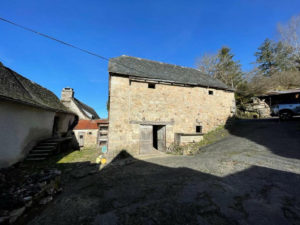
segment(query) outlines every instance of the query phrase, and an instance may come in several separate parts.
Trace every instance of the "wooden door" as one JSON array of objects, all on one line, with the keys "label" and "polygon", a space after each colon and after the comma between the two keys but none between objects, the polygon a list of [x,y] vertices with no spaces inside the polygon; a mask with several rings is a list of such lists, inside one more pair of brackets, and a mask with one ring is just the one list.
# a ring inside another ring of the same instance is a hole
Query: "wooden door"
[{"label": "wooden door", "polygon": [[151,125],[140,125],[140,154],[151,154],[153,150],[153,126]]},{"label": "wooden door", "polygon": [[82,132],[79,132],[78,134],[79,140],[78,140],[80,148],[81,147],[85,146],[84,145],[84,134],[86,133]]}]

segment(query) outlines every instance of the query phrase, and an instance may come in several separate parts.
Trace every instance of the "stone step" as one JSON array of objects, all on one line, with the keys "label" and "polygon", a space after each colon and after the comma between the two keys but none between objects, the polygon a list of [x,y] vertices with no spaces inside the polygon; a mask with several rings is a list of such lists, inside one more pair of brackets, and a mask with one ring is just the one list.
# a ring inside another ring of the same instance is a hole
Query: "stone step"
[{"label": "stone step", "polygon": [[29,153],[28,157],[42,156],[48,156],[51,154],[47,153]]},{"label": "stone step", "polygon": [[51,150],[52,148],[52,150],[56,149],[56,146],[42,146],[38,145],[33,149],[47,149]]},{"label": "stone step", "polygon": [[26,161],[39,161],[47,159],[45,157],[35,158],[28,157],[27,159],[26,157]]},{"label": "stone step", "polygon": [[35,150],[31,150],[30,153],[43,153],[50,152],[50,153],[54,151],[51,149],[33,149]]},{"label": "stone step", "polygon": [[37,145],[39,146],[55,146],[59,143],[53,142],[42,142]]}]

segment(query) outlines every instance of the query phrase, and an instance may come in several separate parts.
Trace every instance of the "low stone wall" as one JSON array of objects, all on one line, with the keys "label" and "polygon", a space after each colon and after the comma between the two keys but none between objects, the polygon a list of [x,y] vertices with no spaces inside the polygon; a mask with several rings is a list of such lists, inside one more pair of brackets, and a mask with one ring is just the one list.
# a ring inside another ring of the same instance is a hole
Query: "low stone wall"
[{"label": "low stone wall", "polygon": [[27,174],[22,171],[22,168],[9,168],[0,170],[0,224],[10,224],[14,223],[30,208],[35,206],[44,205],[53,200],[54,195],[62,190],[60,186],[60,179],[61,171],[55,169],[51,170],[43,170],[38,173]]},{"label": "low stone wall", "polygon": [[203,140],[203,134],[190,134],[180,133],[176,133],[175,136],[175,144],[179,145],[183,145],[191,143],[199,142]]}]

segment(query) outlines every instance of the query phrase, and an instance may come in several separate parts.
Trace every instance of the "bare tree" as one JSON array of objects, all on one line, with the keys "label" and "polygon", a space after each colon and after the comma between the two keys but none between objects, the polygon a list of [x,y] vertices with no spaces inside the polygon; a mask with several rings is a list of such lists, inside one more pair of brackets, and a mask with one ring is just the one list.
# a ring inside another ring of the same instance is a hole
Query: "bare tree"
[{"label": "bare tree", "polygon": [[277,27],[278,32],[280,35],[280,37],[281,41],[293,47],[294,48],[297,55],[300,55],[300,14],[296,16],[294,16],[285,24],[283,24],[279,23]]},{"label": "bare tree", "polygon": [[215,78],[216,74],[217,67],[218,61],[218,56],[217,54],[209,53],[205,53],[201,58],[197,59],[196,63],[197,69],[204,73],[209,75]]},{"label": "bare tree", "polygon": [[239,61],[234,61],[233,57],[235,56],[231,53],[231,49],[227,47],[222,47],[218,52],[217,54],[205,54],[198,60],[197,64],[198,70],[215,78],[220,80],[230,87],[235,88],[237,88],[239,84],[243,81],[242,75],[243,77],[243,75]]},{"label": "bare tree", "polygon": [[283,90],[295,88],[299,88],[300,86],[300,72],[298,71],[285,71],[283,72],[275,73],[272,77],[271,86],[274,88],[272,89]]}]

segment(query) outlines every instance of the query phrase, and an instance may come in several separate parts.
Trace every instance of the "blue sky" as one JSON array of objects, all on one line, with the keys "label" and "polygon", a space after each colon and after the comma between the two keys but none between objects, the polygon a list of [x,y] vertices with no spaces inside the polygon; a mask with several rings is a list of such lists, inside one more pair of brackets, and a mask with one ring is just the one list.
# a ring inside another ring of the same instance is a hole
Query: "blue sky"
[{"label": "blue sky", "polygon": [[[241,61],[244,70],[250,69],[255,59],[253,55],[257,48],[265,38],[276,38],[276,26],[278,22],[287,22],[291,16],[300,14],[300,0],[198,0],[194,1],[166,0],[126,0],[113,1],[87,0],[83,1],[75,0],[0,0],[0,16],[39,31],[107,57],[115,57],[121,55],[128,55],[191,67],[195,67],[195,62],[198,57],[205,53],[215,52],[224,45],[231,47],[236,59]],[[75,89],[75,97],[93,107],[101,117],[107,117],[106,104],[108,93],[108,81],[107,62],[97,58],[15,27],[0,21],[0,59],[4,64],[17,72],[49,89],[59,96],[63,87],[71,87]]]}]

